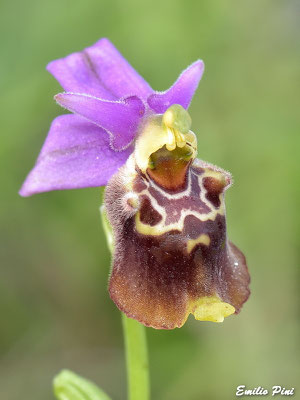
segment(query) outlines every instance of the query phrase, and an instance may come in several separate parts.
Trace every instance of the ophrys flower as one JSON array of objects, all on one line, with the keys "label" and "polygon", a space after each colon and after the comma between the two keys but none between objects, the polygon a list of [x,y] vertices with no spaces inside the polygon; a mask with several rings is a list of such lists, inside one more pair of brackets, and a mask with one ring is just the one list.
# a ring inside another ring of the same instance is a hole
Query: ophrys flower
[{"label": "ophrys flower", "polygon": [[231,175],[220,168],[197,159],[197,142],[195,134],[191,130],[191,118],[186,110],[200,81],[204,68],[203,62],[198,60],[185,70],[170,89],[164,92],[154,92],[118,52],[108,40],[102,39],[92,47],[49,64],[48,69],[57,79],[67,92],[54,96],[58,103],[75,114],[58,117],[53,123],[36,165],[29,175],[21,190],[23,196],[50,190],[77,188],[106,185],[105,207],[113,232],[114,251],[112,272],[110,277],[109,290],[111,297],[122,311],[146,325],[156,328],[170,329],[182,326],[191,312],[196,319],[220,322],[227,316],[238,312],[249,295],[249,276],[244,255],[227,239],[224,197],[224,192],[231,184]]}]

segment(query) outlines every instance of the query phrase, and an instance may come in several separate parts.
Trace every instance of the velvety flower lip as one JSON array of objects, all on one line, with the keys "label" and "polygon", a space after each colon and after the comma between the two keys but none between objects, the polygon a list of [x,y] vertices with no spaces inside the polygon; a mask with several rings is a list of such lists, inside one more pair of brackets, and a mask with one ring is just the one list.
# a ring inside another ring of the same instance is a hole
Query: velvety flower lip
[{"label": "velvety flower lip", "polygon": [[176,103],[187,109],[190,103],[204,71],[204,63],[199,59],[183,71],[172,87],[164,92],[155,92],[124,58],[109,40],[104,38],[85,49],[49,63],[47,69],[58,81],[66,92],[55,96],[56,102],[76,115],[60,117],[53,122],[40,155],[33,169],[26,179],[19,193],[23,196],[28,196],[45,191],[69,189],[106,185],[110,178],[127,159],[133,150],[133,143],[144,118],[152,114],[162,114],[171,105]]},{"label": "velvety flower lip", "polygon": [[230,173],[218,167],[196,158],[197,150],[197,140],[191,129],[191,120],[186,110],[181,105],[173,105],[163,114],[152,116],[143,127],[134,145],[134,151],[126,162],[109,181],[105,193],[105,208],[108,219],[112,227],[113,263],[109,281],[109,293],[115,303],[126,315],[139,321],[145,325],[158,329],[171,329],[182,326],[190,314],[202,321],[221,322],[230,315],[239,313],[250,293],[249,287],[250,279],[245,256],[228,238],[226,223],[225,192],[231,186],[232,180]]}]

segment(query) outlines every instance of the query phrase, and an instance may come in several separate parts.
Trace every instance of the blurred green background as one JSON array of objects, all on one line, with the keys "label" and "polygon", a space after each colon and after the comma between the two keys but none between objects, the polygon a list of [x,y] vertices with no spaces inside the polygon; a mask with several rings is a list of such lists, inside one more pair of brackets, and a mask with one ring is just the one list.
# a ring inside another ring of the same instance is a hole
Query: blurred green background
[{"label": "blurred green background", "polygon": [[190,109],[194,130],[199,136],[199,157],[219,165],[233,173],[235,184],[226,195],[229,236],[246,254],[252,278],[252,295],[239,316],[228,318],[222,325],[197,322],[191,317],[183,328],[172,331],[147,330],[149,340],[152,383],[152,400],[234,399],[237,385],[272,387],[278,385],[297,388],[295,398],[300,398],[299,375],[299,260],[298,247],[299,227],[297,219],[299,199],[299,101],[299,1],[277,0],[216,1],[156,0],[145,2],[138,0],[30,0],[22,1],[0,0],[0,89],[1,136],[0,159],[1,190],[0,229],[1,263],[0,298],[0,398],[7,400],[52,400],[51,378],[61,369],[66,367],[95,381],[117,400],[126,399],[126,385],[120,315],[107,293],[107,281],[110,259],[99,218],[100,189],[45,193],[25,200],[17,195],[22,182],[34,163],[52,120],[63,111],[53,102],[53,95],[62,89],[44,68],[48,62],[90,45],[102,37],[108,37],[154,89],[164,90],[175,80],[182,69],[198,58],[205,59],[206,71]]}]

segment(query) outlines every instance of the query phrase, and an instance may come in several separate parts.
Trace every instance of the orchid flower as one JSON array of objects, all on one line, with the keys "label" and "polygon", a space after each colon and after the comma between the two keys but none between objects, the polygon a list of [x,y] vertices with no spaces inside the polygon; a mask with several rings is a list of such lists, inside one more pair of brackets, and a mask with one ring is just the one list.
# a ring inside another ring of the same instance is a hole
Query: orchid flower
[{"label": "orchid flower", "polygon": [[154,91],[149,85],[128,63],[107,39],[102,39],[91,47],[50,63],[47,68],[66,91],[55,96],[56,103],[73,113],[57,117],[53,122],[36,164],[21,187],[20,195],[26,196],[51,190],[106,186],[105,199],[105,210],[112,229],[113,259],[109,285],[110,296],[122,312],[148,326],[159,329],[171,329],[182,326],[191,313],[199,320],[220,322],[233,313],[238,313],[249,295],[249,276],[244,254],[227,239],[224,194],[232,181],[230,173],[197,158],[197,139],[191,129],[191,119],[187,110],[204,71],[204,64],[200,59],[189,66],[169,89],[163,92]]}]

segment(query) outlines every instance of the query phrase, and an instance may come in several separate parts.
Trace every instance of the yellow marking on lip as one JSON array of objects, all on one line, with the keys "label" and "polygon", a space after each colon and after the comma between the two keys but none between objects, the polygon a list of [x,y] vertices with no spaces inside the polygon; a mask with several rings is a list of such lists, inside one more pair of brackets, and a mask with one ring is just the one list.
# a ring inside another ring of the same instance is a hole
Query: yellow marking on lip
[{"label": "yellow marking on lip", "polygon": [[194,310],[190,312],[195,315],[194,316],[196,320],[205,321],[217,322],[218,323],[223,322],[225,317],[227,317],[231,315],[235,312],[235,308],[230,304],[222,301],[217,295],[210,297],[203,297],[196,301],[196,305],[194,305],[193,309]]},{"label": "yellow marking on lip", "polygon": [[201,234],[198,238],[195,239],[191,239],[187,241],[187,252],[190,253],[197,244],[203,244],[207,246],[209,246],[210,242],[210,237],[206,234]]},{"label": "yellow marking on lip", "polygon": [[158,236],[163,234],[175,228],[166,228],[165,226],[161,226],[161,224],[158,224],[154,226],[151,226],[142,222],[140,219],[140,212],[137,212],[135,216],[135,225],[137,232],[143,235]]}]

